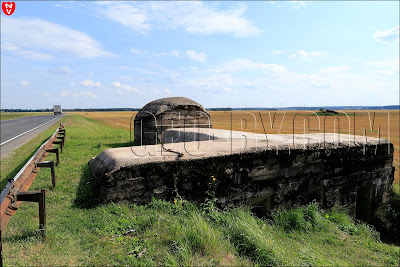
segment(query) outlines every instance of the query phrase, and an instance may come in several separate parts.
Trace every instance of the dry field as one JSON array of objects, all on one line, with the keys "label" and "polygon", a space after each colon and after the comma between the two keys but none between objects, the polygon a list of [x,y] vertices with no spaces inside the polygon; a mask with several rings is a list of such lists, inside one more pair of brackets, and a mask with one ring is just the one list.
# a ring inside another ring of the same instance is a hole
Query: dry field
[{"label": "dry field", "polygon": [[[232,119],[232,129],[258,133],[264,133],[264,127],[267,134],[291,134],[293,131],[293,119],[294,121],[294,133],[314,133],[323,132],[324,122],[324,116],[317,116],[311,111],[237,111],[230,112],[217,111],[211,111],[210,114],[213,128],[218,129],[231,129],[231,117]],[[345,111],[348,117],[344,113],[340,116],[327,116],[325,120],[325,131],[338,133],[338,128],[341,133],[349,133],[349,125],[351,135],[354,131],[354,118],[355,122],[356,135],[362,135],[365,129],[367,136],[377,137],[379,128],[381,137],[388,139],[393,143],[395,148],[394,157],[394,166],[396,167],[395,178],[395,183],[399,184],[400,150],[399,124],[400,119],[398,110],[383,111],[379,110],[361,111]],[[119,128],[129,129],[130,121],[132,117],[132,124],[136,112],[77,112],[77,114],[100,121],[106,124]]]}]

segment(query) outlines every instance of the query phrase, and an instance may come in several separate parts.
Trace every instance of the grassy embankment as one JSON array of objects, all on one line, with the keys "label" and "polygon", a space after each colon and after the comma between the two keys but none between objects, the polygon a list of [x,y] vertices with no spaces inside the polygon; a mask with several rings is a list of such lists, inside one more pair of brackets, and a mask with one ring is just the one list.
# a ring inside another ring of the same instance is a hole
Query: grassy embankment
[{"label": "grassy embankment", "polygon": [[6,112],[1,112],[0,115],[0,119],[1,121],[6,120],[15,119],[24,117],[28,117],[44,115],[50,115],[54,113],[48,112]]},{"label": "grassy embankment", "polygon": [[[381,243],[377,233],[365,224],[356,223],[343,212],[336,210],[324,211],[313,205],[273,213],[268,219],[257,218],[245,207],[237,207],[222,212],[215,208],[212,201],[199,206],[177,198],[177,202],[153,201],[150,205],[142,206],[123,204],[101,204],[93,194],[87,162],[103,150],[111,147],[126,146],[129,141],[129,131],[110,127],[93,120],[76,115],[68,115],[62,119],[67,131],[66,147],[61,156],[61,164],[56,167],[57,185],[53,192],[49,188],[51,184],[49,170],[41,169],[30,190],[46,189],[47,227],[47,240],[42,243],[37,231],[38,223],[37,203],[23,203],[16,214],[11,220],[3,236],[3,258],[6,265],[205,265],[317,265],[399,265],[399,247]],[[11,158],[1,161],[2,181],[14,175],[40,144],[52,134],[54,126],[19,148]],[[54,155],[49,155],[47,159],[54,159]]]}]

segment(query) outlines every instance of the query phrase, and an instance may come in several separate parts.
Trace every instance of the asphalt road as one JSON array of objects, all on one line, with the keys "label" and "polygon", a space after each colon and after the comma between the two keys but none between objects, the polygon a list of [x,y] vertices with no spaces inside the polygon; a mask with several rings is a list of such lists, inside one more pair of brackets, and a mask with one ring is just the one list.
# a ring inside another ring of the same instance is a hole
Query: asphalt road
[{"label": "asphalt road", "polygon": [[25,143],[29,140],[58,122],[63,115],[45,115],[41,116],[37,116],[14,119],[9,120],[1,121],[0,127],[1,133],[0,137],[0,141],[1,159],[2,159],[15,149]]}]

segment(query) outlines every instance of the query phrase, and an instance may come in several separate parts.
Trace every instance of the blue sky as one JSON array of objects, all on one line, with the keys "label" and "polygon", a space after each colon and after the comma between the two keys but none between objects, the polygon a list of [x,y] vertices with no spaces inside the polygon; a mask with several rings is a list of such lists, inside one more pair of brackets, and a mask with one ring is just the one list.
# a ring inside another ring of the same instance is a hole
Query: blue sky
[{"label": "blue sky", "polygon": [[136,2],[132,1],[122,2],[16,1],[16,9],[11,16],[1,15],[1,108],[51,108],[53,104],[60,104],[65,108],[141,107],[152,100],[165,97],[182,96],[192,98],[206,107],[259,107],[345,105],[387,105],[399,103],[399,1],[340,2],[330,1],[201,2],[197,1],[163,2]]}]

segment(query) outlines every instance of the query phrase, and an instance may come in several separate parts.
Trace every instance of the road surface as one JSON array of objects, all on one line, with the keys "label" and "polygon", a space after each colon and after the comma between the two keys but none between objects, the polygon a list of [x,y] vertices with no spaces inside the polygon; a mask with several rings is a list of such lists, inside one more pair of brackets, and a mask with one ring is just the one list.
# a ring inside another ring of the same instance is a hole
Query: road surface
[{"label": "road surface", "polygon": [[0,142],[1,156],[1,160],[5,157],[12,151],[40,133],[47,129],[59,121],[59,120],[63,115],[59,116],[51,115],[44,115],[40,116],[36,116],[1,121],[0,127],[1,131]]}]

